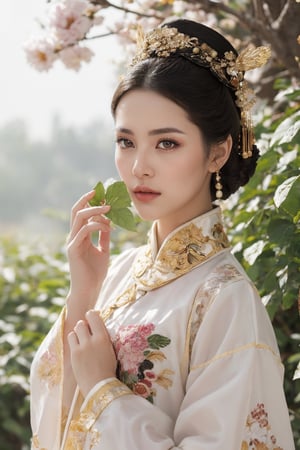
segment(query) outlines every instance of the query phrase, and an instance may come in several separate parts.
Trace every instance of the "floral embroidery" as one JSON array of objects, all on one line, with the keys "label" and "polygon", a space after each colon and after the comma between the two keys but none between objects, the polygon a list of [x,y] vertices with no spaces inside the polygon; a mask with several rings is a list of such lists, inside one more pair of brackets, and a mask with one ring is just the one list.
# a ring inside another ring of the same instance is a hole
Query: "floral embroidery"
[{"label": "floral embroidery", "polygon": [[241,277],[241,274],[234,265],[226,264],[216,268],[198,290],[194,303],[193,309],[190,329],[189,352],[191,353],[195,338],[199,328],[207,311],[215,297],[220,290],[225,284]]},{"label": "floral embroidery", "polygon": [[[191,264],[192,265],[198,264],[229,245],[225,233],[223,237],[220,229],[213,238],[209,235],[204,235],[201,228],[198,228],[193,222],[177,232],[176,235],[171,237],[168,242],[164,245],[159,253],[159,262],[163,265],[163,270],[185,272],[190,269]],[[221,229],[222,229],[222,225],[218,224]],[[215,231],[216,224],[215,223],[214,230]],[[221,237],[223,239],[216,240]]]},{"label": "floral embroidery", "polygon": [[61,370],[62,372],[61,363],[61,343],[60,336],[58,333],[55,338],[51,343],[49,347],[43,354],[40,359],[38,367],[38,374],[41,379],[46,383],[49,388],[52,388],[60,382],[61,378]]},{"label": "floral embroidery", "polygon": [[157,374],[154,370],[154,363],[162,361],[166,359],[165,354],[159,349],[170,345],[170,338],[157,334],[153,334],[155,327],[153,323],[142,325],[132,325],[120,327],[116,336],[114,344],[119,364],[118,373],[119,379],[127,385],[134,393],[143,397],[153,403],[153,397],[157,394],[154,385],[157,384],[167,389],[172,386],[172,381],[170,377],[174,372],[168,369],[164,369]]},{"label": "floral embroidery", "polygon": [[134,302],[141,296],[147,292],[158,288],[167,284],[188,272],[225,249],[229,247],[229,242],[225,233],[221,220],[219,207],[210,212],[205,216],[200,216],[185,226],[181,227],[168,237],[159,250],[156,256],[155,226],[152,228],[149,241],[147,246],[143,246],[133,262],[132,273],[134,283],[125,290],[114,302],[101,312],[102,320],[107,320],[118,308],[128,306]]},{"label": "floral embroidery", "polygon": [[255,407],[247,417],[246,426],[246,432],[245,441],[244,439],[241,446],[241,450],[284,450],[277,445],[275,436],[272,434],[270,425],[268,419],[268,414],[265,410],[265,406],[262,402]]},{"label": "floral embroidery", "polygon": [[32,442],[31,440],[32,446],[32,450],[47,450],[43,447],[40,447],[39,440],[37,435],[33,435],[32,438]]}]

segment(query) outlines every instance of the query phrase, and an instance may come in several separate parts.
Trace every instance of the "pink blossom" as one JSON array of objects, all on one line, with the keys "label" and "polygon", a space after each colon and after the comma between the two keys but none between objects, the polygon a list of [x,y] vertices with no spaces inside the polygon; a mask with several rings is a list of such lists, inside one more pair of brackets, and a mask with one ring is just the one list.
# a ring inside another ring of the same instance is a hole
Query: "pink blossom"
[{"label": "pink blossom", "polygon": [[141,364],[144,359],[144,357],[143,352],[139,351],[140,352],[133,352],[130,347],[123,346],[119,353],[117,355],[122,367],[122,371],[125,371],[129,373],[136,374],[138,370],[138,366]]},{"label": "pink blossom", "polygon": [[90,49],[86,47],[82,47],[78,45],[72,45],[74,46],[67,47],[61,50],[60,53],[60,58],[66,67],[69,68],[73,69],[77,71],[80,69],[82,62],[89,62],[94,54]]},{"label": "pink blossom", "polygon": [[85,14],[89,6],[89,2],[78,0],[65,0],[64,2],[56,4],[50,14],[49,24],[53,31],[56,37],[60,42],[63,47],[67,46],[83,39],[93,24],[92,20]]},{"label": "pink blossom", "polygon": [[119,329],[116,341],[116,348],[127,343],[129,343],[131,347],[135,350],[145,350],[148,346],[147,337],[152,333],[155,328],[153,324],[148,324],[144,325],[132,325],[121,327]]},{"label": "pink blossom", "polygon": [[94,16],[92,20],[92,26],[102,25],[102,24],[104,20],[103,16]]},{"label": "pink blossom", "polygon": [[131,373],[136,373],[139,365],[145,360],[144,352],[149,346],[147,339],[151,334],[155,328],[153,324],[147,324],[145,325],[132,325],[121,327],[120,328],[115,341],[115,347],[118,358],[122,366],[122,370]]},{"label": "pink blossom", "polygon": [[54,62],[57,58],[57,53],[55,43],[52,39],[46,38],[40,37],[42,38],[35,38],[25,43],[23,47],[28,61],[33,67],[40,71],[48,71],[52,66]]}]

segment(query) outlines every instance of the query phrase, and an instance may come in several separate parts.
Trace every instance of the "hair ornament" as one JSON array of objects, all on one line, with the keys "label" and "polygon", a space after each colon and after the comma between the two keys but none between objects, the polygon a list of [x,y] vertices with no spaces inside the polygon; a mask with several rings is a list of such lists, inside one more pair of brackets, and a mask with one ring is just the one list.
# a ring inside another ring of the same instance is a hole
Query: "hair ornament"
[{"label": "hair ornament", "polygon": [[213,75],[217,77],[222,83],[235,92],[236,98],[236,105],[240,109],[241,117],[241,156],[246,159],[252,156],[252,147],[254,143],[253,125],[250,111],[255,102],[255,96],[254,91],[250,89],[244,77],[244,71],[251,70],[263,66],[271,56],[271,49],[265,46],[255,47],[251,44],[238,55],[232,51],[225,52],[221,58],[217,51],[204,42],[200,42],[197,37],[192,37],[178,31],[178,28],[164,26],[145,33],[140,26],[137,29],[137,51],[135,56],[132,61],[131,65],[135,65],[144,60],[153,57],[166,58],[176,54],[187,59],[193,63],[202,67],[209,69]]}]

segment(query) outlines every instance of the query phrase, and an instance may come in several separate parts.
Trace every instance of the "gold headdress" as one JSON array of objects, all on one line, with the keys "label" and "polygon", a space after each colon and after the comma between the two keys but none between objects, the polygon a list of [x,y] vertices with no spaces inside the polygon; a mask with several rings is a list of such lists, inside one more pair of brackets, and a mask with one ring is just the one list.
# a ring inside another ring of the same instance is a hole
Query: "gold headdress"
[{"label": "gold headdress", "polygon": [[144,34],[141,28],[138,29],[137,36],[137,52],[132,62],[132,65],[151,57],[158,57],[165,58],[170,56],[175,53],[202,67],[208,68],[221,82],[231,89],[235,91],[236,99],[236,104],[239,108],[241,112],[242,144],[241,153],[242,157],[246,159],[252,156],[252,148],[254,141],[253,128],[250,111],[255,102],[255,96],[253,90],[249,88],[247,83],[244,78],[245,71],[260,67],[266,63],[271,54],[270,48],[262,46],[260,47],[249,46],[238,55],[232,51],[227,51],[221,58],[217,51],[204,42],[199,42],[198,38],[189,36],[178,31],[177,28],[164,26]]}]

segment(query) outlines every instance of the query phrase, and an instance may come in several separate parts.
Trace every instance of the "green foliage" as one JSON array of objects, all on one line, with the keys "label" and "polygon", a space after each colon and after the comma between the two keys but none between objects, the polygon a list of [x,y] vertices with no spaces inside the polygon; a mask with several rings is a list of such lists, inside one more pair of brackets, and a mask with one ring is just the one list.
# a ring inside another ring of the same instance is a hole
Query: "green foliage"
[{"label": "green foliage", "polygon": [[95,187],[95,196],[88,202],[92,206],[97,206],[107,204],[111,206],[111,209],[105,215],[116,225],[127,230],[132,231],[136,231],[136,222],[133,214],[130,209],[131,204],[131,200],[128,192],[125,183],[121,181],[115,181],[110,183],[106,189],[100,180]]},{"label": "green foliage", "polygon": [[2,239],[0,243],[0,309],[1,313],[0,326],[0,389],[1,393],[0,402],[0,450],[24,450],[29,448],[30,431],[29,418],[29,402],[28,395],[29,391],[28,378],[30,367],[34,353],[53,322],[57,317],[65,298],[68,284],[67,267],[64,254],[60,252],[52,254],[45,248],[40,245],[30,246],[16,243],[12,238]]},{"label": "green foliage", "polygon": [[235,253],[258,288],[272,320],[285,367],[285,389],[291,414],[296,445],[300,448],[300,380],[292,380],[300,359],[299,345],[300,341],[299,326],[299,317],[297,303],[299,293],[300,255],[300,117],[299,109],[300,90],[289,88],[278,95],[278,102],[288,98],[289,103],[284,112],[274,118],[269,114],[262,118],[258,127],[258,146],[264,149],[262,156],[259,160],[256,172],[250,181],[229,204],[226,213]]}]

